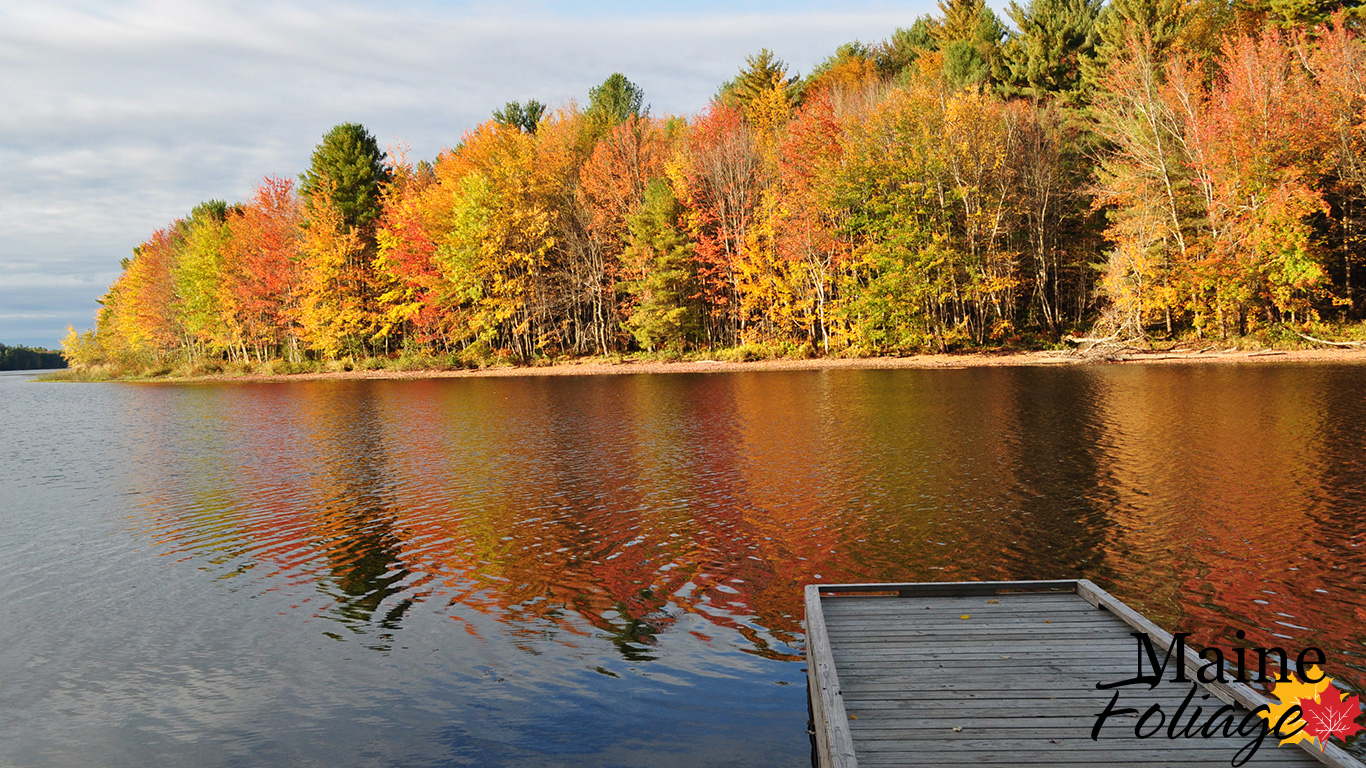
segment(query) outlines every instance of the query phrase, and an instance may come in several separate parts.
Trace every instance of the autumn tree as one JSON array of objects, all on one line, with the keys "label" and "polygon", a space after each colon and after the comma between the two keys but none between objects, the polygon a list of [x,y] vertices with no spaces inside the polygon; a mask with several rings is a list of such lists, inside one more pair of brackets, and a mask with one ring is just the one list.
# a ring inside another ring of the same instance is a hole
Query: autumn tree
[{"label": "autumn tree", "polygon": [[652,182],[664,176],[668,144],[666,124],[646,117],[631,116],[600,139],[579,170],[575,206],[583,215],[583,233],[588,241],[581,244],[581,280],[590,288],[593,334],[601,337],[598,347],[612,349],[618,315],[629,310],[626,306],[618,310],[613,285],[620,271],[624,252],[630,240],[629,224],[646,202],[646,190]]},{"label": "autumn tree", "polygon": [[412,164],[400,157],[391,170],[391,182],[385,189],[382,214],[377,226],[378,253],[376,267],[389,287],[378,299],[384,315],[382,333],[401,335],[405,342],[447,348],[455,346],[459,333],[455,299],[452,288],[435,261],[438,242],[446,228],[443,215],[448,197],[438,183],[434,168],[426,163]]},{"label": "autumn tree", "polygon": [[158,231],[148,240],[136,248],[120,279],[121,285],[105,300],[111,309],[115,335],[120,336],[128,360],[155,363],[171,357],[185,342],[185,330],[178,311],[174,275],[177,258],[182,242],[176,228],[172,226]]},{"label": "autumn tree", "polygon": [[359,232],[348,225],[342,208],[331,195],[315,193],[308,207],[307,225],[303,228],[300,283],[297,289],[300,336],[310,349],[324,360],[336,359],[345,355],[358,356],[370,350],[368,344],[379,322],[373,301],[378,296],[374,290],[373,271],[367,247]]},{"label": "autumn tree", "polygon": [[255,190],[247,203],[229,212],[226,219],[229,235],[222,274],[224,279],[219,288],[221,304],[228,324],[236,333],[227,346],[243,359],[253,356],[260,360],[278,355],[297,361],[300,357],[300,313],[302,262],[302,203],[291,180],[267,176]]},{"label": "autumn tree", "polygon": [[739,267],[764,186],[762,160],[754,133],[742,118],[741,108],[715,103],[691,125],[680,147],[671,175],[677,195],[687,211],[685,219],[696,244],[697,271],[701,292],[708,310],[704,325],[709,342],[734,345],[740,338],[746,322],[739,305]]},{"label": "autumn tree", "polygon": [[1258,37],[1243,37],[1225,44],[1221,76],[1209,91],[1202,89],[1198,67],[1174,65],[1169,80],[1175,102],[1197,106],[1185,109],[1189,162],[1204,204],[1202,233],[1207,242],[1196,265],[1199,282],[1192,294],[1191,309],[1201,316],[1211,305],[1222,324],[1230,311],[1236,314],[1239,332],[1245,332],[1254,312],[1268,323],[1307,318],[1316,308],[1327,278],[1311,219],[1328,214],[1326,202],[1311,180],[1325,176],[1332,163],[1324,106],[1307,72],[1299,63],[1291,41],[1272,28]]},{"label": "autumn tree", "polygon": [[193,358],[220,353],[231,345],[236,337],[219,288],[226,279],[223,273],[226,251],[229,246],[230,232],[226,223],[229,208],[223,200],[212,200],[196,206],[178,228],[182,239],[180,252],[172,268],[177,298],[175,308],[181,318],[186,334],[187,348]]},{"label": "autumn tree", "polygon": [[848,91],[860,90],[883,78],[875,50],[858,42],[841,45],[834,54],[819,65],[807,76],[802,86],[802,93],[814,93],[825,88],[837,88]]},{"label": "autumn tree", "polygon": [[834,283],[837,272],[848,258],[849,244],[844,235],[844,218],[835,203],[834,185],[844,158],[843,132],[837,103],[840,87],[828,85],[810,96],[789,125],[780,148],[778,182],[783,205],[776,235],[779,252],[801,284],[799,297],[792,307],[794,324],[805,332],[809,343],[829,354],[831,341],[829,308],[834,299]]},{"label": "autumn tree", "polygon": [[1159,57],[1162,47],[1149,31],[1136,23],[1125,22],[1126,44],[1115,50],[1099,82],[1095,106],[1098,133],[1109,145],[1096,170],[1098,203],[1109,206],[1107,235],[1113,247],[1108,255],[1103,281],[1109,302],[1105,322],[1109,330],[1131,338],[1145,338],[1149,321],[1155,316],[1171,329],[1181,266],[1192,256],[1200,203],[1191,177],[1181,105],[1167,97],[1166,69]]},{"label": "autumn tree", "polygon": [[[1326,195],[1337,213],[1326,242],[1337,253],[1331,268],[1340,289],[1334,303],[1345,308],[1347,314],[1359,319],[1363,311],[1363,270],[1366,266],[1366,124],[1361,120],[1366,111],[1366,47],[1358,35],[1350,29],[1343,15],[1325,29],[1315,48],[1310,65],[1316,77],[1325,130],[1332,166],[1327,178]],[[1297,47],[1304,44],[1302,40],[1295,40]]]},{"label": "autumn tree", "polygon": [[451,288],[451,300],[460,303],[464,329],[461,345],[491,352],[507,350],[518,358],[529,358],[562,342],[564,330],[556,324],[553,275],[558,218],[579,127],[565,122],[575,116],[561,114],[543,120],[535,136],[491,121],[466,135],[457,150],[442,153],[434,170],[446,197],[445,230],[438,240],[434,260]]}]

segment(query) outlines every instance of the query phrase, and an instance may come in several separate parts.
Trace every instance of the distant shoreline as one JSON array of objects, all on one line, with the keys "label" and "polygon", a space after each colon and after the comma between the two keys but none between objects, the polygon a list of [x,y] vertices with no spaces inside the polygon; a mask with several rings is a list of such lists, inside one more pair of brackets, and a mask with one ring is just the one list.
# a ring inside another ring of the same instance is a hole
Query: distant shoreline
[{"label": "distant shoreline", "polygon": [[611,375],[861,369],[949,369],[1021,366],[1245,364],[1322,362],[1331,363],[1366,364],[1366,349],[1306,349],[1215,352],[1138,352],[1107,359],[1061,351],[946,354],[930,354],[899,357],[776,359],[740,362],[718,361],[607,361],[593,358],[549,364],[448,370],[361,370],[276,374],[254,373],[177,377],[123,378],[110,381],[153,383],[265,382],[386,379],[395,380],[462,378]]}]

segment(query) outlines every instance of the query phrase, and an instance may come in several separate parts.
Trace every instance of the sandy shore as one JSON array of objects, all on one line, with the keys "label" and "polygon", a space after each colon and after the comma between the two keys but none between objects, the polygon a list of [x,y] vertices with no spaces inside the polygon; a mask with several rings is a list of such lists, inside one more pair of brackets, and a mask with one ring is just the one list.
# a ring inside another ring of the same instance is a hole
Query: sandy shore
[{"label": "sandy shore", "polygon": [[822,358],[803,360],[787,359],[744,362],[696,361],[678,362],[610,362],[592,359],[547,365],[442,371],[436,370],[398,371],[368,370],[280,375],[257,374],[205,376],[161,381],[192,382],[232,381],[259,382],[366,379],[410,379],[533,376],[615,375],[659,373],[691,373],[854,369],[955,369],[973,367],[1102,365],[1141,365],[1327,363],[1366,364],[1366,349],[1315,349],[1282,351],[1178,352],[1133,353],[1109,360],[1086,357],[1059,351],[1031,352],[948,354],[848,359]]}]

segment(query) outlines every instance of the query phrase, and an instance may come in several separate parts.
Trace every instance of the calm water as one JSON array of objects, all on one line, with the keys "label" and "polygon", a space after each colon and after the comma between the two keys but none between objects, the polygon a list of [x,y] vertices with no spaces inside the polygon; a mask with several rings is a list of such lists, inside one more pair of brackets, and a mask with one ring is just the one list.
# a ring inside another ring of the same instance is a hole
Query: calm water
[{"label": "calm water", "polygon": [[1358,686],[1366,681],[1366,367],[1265,366],[792,372],[604,377],[189,385],[55,385],[0,375],[0,765],[446,765],[799,766],[808,764],[800,588],[805,582],[1090,577],[1164,625],[1228,647],[1239,628],[1256,644],[1324,647],[1330,674]]}]

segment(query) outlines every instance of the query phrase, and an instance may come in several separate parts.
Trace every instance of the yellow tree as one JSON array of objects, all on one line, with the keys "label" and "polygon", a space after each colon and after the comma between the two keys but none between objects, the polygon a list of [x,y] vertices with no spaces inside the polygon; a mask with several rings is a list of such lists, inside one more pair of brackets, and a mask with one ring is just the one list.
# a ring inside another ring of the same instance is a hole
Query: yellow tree
[{"label": "yellow tree", "polygon": [[[773,182],[778,175],[780,141],[791,118],[792,104],[786,70],[781,68],[769,74],[767,86],[750,94],[741,108],[754,140],[757,179],[760,189],[752,224],[748,227],[734,263],[734,274],[741,315],[742,341],[781,342],[801,333],[800,319],[810,298],[801,289],[804,282],[779,255],[778,240],[780,223],[784,216],[784,205]],[[752,72],[746,75],[746,81],[755,80]]]},{"label": "yellow tree", "polygon": [[236,337],[223,306],[220,285],[225,281],[224,268],[225,254],[229,248],[230,232],[225,221],[228,210],[223,201],[210,201],[195,207],[188,219],[180,223],[178,227],[182,240],[178,258],[173,265],[173,277],[177,297],[176,308],[184,325],[190,354],[194,357],[209,354],[217,354],[230,347]]},{"label": "yellow tree", "polygon": [[998,339],[1012,329],[1012,316],[1018,279],[1016,272],[1018,255],[1009,245],[1007,237],[1017,200],[1007,159],[1015,151],[1018,138],[1014,116],[1000,100],[974,89],[951,92],[944,107],[944,138],[945,162],[957,216],[957,244],[966,278],[966,298],[974,316],[970,324],[979,344],[988,335]]},{"label": "yellow tree", "polygon": [[467,135],[458,150],[443,154],[436,164],[437,177],[450,196],[451,226],[438,244],[435,260],[456,291],[456,296],[470,307],[466,327],[481,347],[505,350],[526,359],[549,343],[556,328],[545,323],[544,274],[552,248],[556,245],[554,212],[549,203],[554,197],[553,182],[535,172],[537,136],[490,122]]},{"label": "yellow tree", "polygon": [[324,360],[336,359],[344,353],[357,354],[364,351],[363,344],[375,319],[363,303],[368,286],[364,286],[365,272],[356,265],[364,258],[366,248],[357,230],[346,226],[342,213],[329,194],[317,194],[312,198],[307,224],[304,230],[301,278],[296,291],[301,339]]},{"label": "yellow tree", "polygon": [[1098,133],[1110,146],[1097,167],[1096,205],[1109,207],[1107,236],[1114,245],[1107,258],[1102,281],[1109,303],[1101,322],[1116,334],[1132,338],[1146,337],[1149,321],[1162,320],[1170,332],[1174,311],[1180,304],[1182,266],[1198,258],[1197,211],[1202,207],[1197,184],[1191,184],[1185,136],[1185,121],[1177,103],[1165,97],[1165,68],[1156,57],[1156,45],[1150,33],[1130,22],[1122,46],[1117,48],[1099,79],[1099,91],[1095,100]]}]

